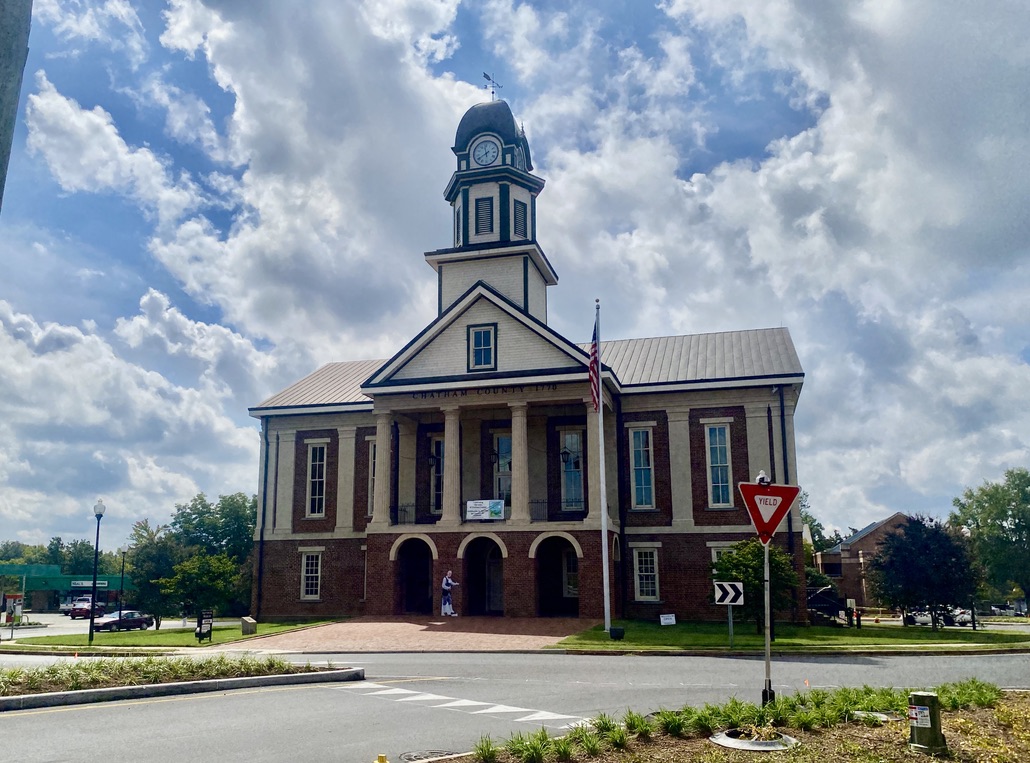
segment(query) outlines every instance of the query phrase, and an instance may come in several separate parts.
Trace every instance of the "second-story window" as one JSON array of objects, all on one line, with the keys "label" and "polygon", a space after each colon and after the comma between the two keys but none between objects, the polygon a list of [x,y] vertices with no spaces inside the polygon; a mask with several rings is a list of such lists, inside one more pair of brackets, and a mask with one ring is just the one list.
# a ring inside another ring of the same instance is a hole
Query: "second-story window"
[{"label": "second-story window", "polygon": [[510,433],[499,433],[494,435],[494,499],[504,501],[506,507],[511,505],[512,457],[512,441]]},{"label": "second-story window", "polygon": [[442,515],[444,475],[444,437],[436,436],[430,439],[430,502],[430,512],[435,515]]},{"label": "second-story window", "polygon": [[559,434],[561,467],[561,511],[573,511],[578,512],[585,510],[583,470],[583,430],[561,430]]},{"label": "second-story window", "polygon": [[323,442],[308,442],[308,468],[306,516],[311,517],[322,517],[325,513],[326,479],[326,462],[327,444]]}]

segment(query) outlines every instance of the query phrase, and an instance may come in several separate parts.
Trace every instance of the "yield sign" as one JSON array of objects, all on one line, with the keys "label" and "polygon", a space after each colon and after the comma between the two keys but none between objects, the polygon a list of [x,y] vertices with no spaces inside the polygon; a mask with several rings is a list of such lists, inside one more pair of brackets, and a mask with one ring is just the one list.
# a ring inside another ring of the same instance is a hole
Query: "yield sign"
[{"label": "yield sign", "polygon": [[763,544],[768,545],[773,535],[801,491],[799,486],[740,482],[738,487],[752,521]]},{"label": "yield sign", "polygon": [[743,582],[724,582],[714,581],[715,591],[715,603],[727,605],[743,605]]}]

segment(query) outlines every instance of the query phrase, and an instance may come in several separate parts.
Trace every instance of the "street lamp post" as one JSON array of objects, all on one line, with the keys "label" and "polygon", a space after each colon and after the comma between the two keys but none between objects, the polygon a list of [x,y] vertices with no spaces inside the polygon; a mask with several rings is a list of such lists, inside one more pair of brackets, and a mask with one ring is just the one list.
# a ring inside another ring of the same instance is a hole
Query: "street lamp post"
[{"label": "street lamp post", "polygon": [[91,647],[94,639],[94,625],[97,591],[97,579],[99,556],[99,537],[101,520],[106,509],[102,499],[98,499],[94,507],[94,512],[97,522],[92,584],[92,591],[90,607],[88,643]]},{"label": "street lamp post", "polygon": [[121,554],[121,575],[119,593],[119,620],[122,619],[123,606],[124,586],[125,559],[126,557],[127,549],[123,545],[119,550]]}]

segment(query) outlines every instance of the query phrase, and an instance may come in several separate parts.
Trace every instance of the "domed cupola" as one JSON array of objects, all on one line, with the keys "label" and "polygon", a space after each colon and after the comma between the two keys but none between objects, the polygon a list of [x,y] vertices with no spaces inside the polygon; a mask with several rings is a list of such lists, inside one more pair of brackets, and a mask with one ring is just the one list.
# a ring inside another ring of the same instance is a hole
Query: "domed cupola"
[{"label": "domed cupola", "polygon": [[438,271],[441,313],[472,284],[483,281],[539,319],[546,322],[546,287],[557,283],[557,276],[536,240],[536,198],[545,186],[544,180],[530,173],[533,167],[528,140],[506,101],[497,100],[472,106],[464,115],[458,125],[452,150],[456,158],[456,168],[445,190],[444,196],[453,209],[453,242],[450,248],[426,253],[427,262]]},{"label": "domed cupola", "polygon": [[[477,137],[489,136],[498,138],[503,146],[509,147],[512,152],[512,165],[518,169],[529,172],[533,169],[528,142],[523,131],[516,123],[508,104],[504,101],[498,100],[473,106],[463,117],[457,129],[453,151],[459,158],[459,163],[462,156],[467,157],[474,144],[478,145]],[[495,163],[482,161],[473,156],[473,166],[481,166]],[[490,153],[481,151],[481,160]]]}]

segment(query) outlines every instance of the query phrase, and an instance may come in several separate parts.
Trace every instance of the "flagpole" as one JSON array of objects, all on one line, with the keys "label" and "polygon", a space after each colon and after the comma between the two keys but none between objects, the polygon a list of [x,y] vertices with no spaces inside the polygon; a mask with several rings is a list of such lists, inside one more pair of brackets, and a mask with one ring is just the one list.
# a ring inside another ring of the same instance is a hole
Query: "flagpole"
[{"label": "flagpole", "polygon": [[603,385],[601,379],[600,341],[600,310],[599,299],[595,299],[595,326],[597,349],[597,387],[596,391],[597,407],[597,421],[599,452],[599,476],[601,523],[601,546],[604,616],[604,628],[607,633],[611,631],[611,619],[608,538],[608,510],[606,488],[604,432],[603,409]]}]

